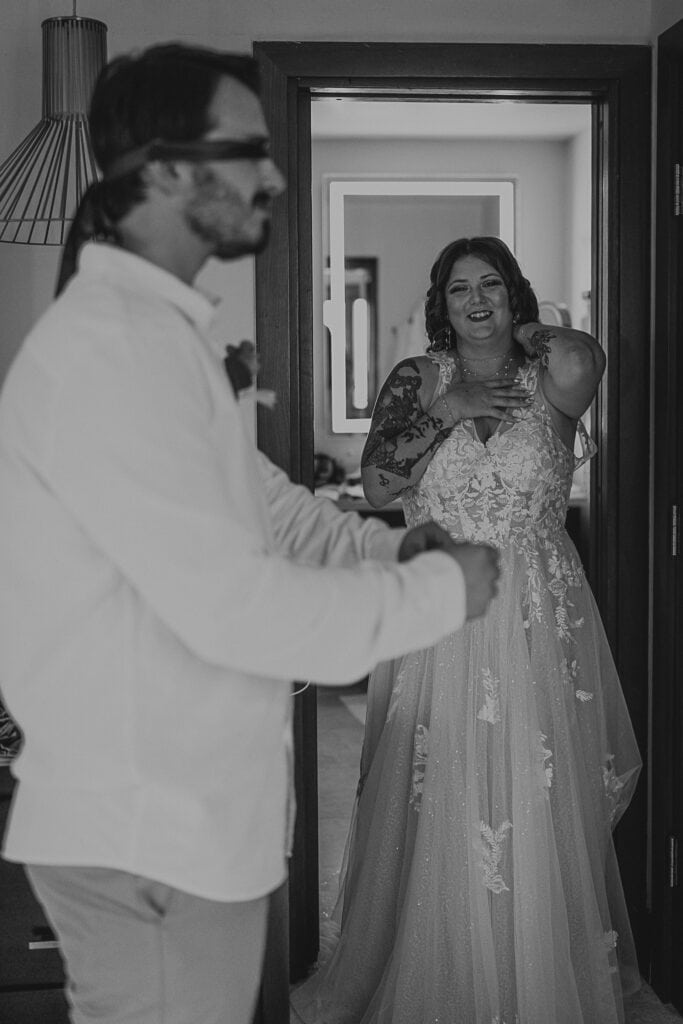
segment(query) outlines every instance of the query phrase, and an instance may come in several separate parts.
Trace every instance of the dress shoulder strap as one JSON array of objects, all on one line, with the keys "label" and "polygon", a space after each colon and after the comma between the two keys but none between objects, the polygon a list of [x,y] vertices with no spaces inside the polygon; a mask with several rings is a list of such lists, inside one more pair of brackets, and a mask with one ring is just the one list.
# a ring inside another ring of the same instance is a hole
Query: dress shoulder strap
[{"label": "dress shoulder strap", "polygon": [[538,389],[542,399],[544,398],[542,388],[539,388],[539,364],[538,360],[526,358],[524,363],[518,368],[517,375],[523,385],[530,394],[534,394]]},{"label": "dress shoulder strap", "polygon": [[[597,445],[589,434],[582,419],[578,418],[576,432],[581,448],[581,455],[574,455],[574,472],[578,469],[597,453]],[[537,388],[541,397],[544,406],[549,416],[550,416],[542,385],[539,378],[539,363],[537,359],[527,364],[529,369],[533,368],[535,378],[530,377],[524,379],[531,392]],[[531,383],[535,379],[535,384]]]}]

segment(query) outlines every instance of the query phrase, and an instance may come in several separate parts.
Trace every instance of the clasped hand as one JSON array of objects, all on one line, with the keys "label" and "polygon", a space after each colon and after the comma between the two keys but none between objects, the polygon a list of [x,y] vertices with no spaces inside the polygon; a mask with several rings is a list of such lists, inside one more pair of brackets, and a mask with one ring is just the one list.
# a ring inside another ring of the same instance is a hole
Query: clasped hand
[{"label": "clasped hand", "polygon": [[527,406],[532,398],[527,388],[514,377],[483,379],[473,381],[459,381],[441,395],[439,401],[443,401],[456,421],[481,417],[489,417],[508,422],[513,422],[512,410]]},{"label": "clasped hand", "polygon": [[497,593],[497,581],[500,575],[499,558],[498,551],[490,545],[455,541],[447,531],[434,522],[427,522],[406,532],[399,549],[398,561],[406,561],[419,554],[429,550],[442,550],[453,557],[460,566],[464,577],[466,592],[466,619],[472,619],[480,616],[485,613],[491,600]]}]

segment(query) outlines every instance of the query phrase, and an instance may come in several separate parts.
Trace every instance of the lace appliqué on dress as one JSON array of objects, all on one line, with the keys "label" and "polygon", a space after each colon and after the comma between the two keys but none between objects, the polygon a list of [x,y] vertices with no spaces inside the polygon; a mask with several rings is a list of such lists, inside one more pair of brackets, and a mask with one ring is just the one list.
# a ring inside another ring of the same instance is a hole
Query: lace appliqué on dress
[{"label": "lace appliqu\u00e9 on dress", "polygon": [[616,952],[618,937],[618,933],[613,930],[609,930],[604,933],[603,940],[603,947],[607,955],[609,963],[609,973],[615,974],[619,971]]},{"label": "lace appliqu\u00e9 on dress", "polygon": [[482,683],[485,695],[485,702],[477,714],[477,718],[490,724],[495,724],[501,721],[499,696],[500,688],[500,680],[494,676],[490,669],[486,668],[481,671]]},{"label": "lace appliqu\u00e9 on dress", "polygon": [[505,820],[496,832],[482,820],[479,825],[481,839],[475,846],[481,855],[479,863],[482,869],[483,875],[482,879],[483,883],[488,889],[496,894],[510,890],[499,871],[499,866],[503,851],[502,847],[508,830],[512,828],[512,822]]},{"label": "lace appliqu\u00e9 on dress", "polygon": [[542,780],[544,788],[551,789],[554,770],[553,763],[547,763],[553,755],[553,751],[545,747],[547,739],[545,734],[539,732],[539,760]]},{"label": "lace appliqu\u00e9 on dress", "polygon": [[[566,685],[574,687],[579,677],[579,669],[577,660],[573,659],[571,662],[564,658],[559,662],[559,667],[562,680]],[[595,693],[579,688],[575,688],[575,698],[582,703],[587,703],[593,700]]]},{"label": "lace appliqu\u00e9 on dress", "polygon": [[582,451],[581,456],[575,457],[575,461],[574,470],[578,469],[597,453],[597,445],[590,436],[582,420],[580,418],[577,423],[577,434],[581,445]]},{"label": "lace appliqu\u00e9 on dress", "polygon": [[624,787],[624,783],[617,774],[614,762],[615,754],[607,754],[605,760],[605,764],[602,769],[603,782],[609,811],[609,820],[610,824],[614,821],[618,814],[621,797],[621,792]]},{"label": "lace appliqu\u00e9 on dress", "polygon": [[418,725],[415,734],[413,756],[413,769],[409,802],[413,809],[419,812],[421,805],[428,753],[429,743],[429,732],[426,726]]}]

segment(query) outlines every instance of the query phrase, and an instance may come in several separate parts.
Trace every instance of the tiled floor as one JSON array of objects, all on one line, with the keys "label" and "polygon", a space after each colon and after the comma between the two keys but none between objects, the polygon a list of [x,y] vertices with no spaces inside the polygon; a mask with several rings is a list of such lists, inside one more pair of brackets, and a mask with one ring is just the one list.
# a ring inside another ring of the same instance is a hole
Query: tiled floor
[{"label": "tiled floor", "polygon": [[[327,918],[331,913],[336,899],[339,875],[357,784],[365,711],[365,696],[361,686],[350,690],[318,688],[318,716],[320,847],[321,913]],[[679,1024],[683,1019],[676,1011],[663,1005],[649,986],[644,985],[641,991],[628,1003],[627,1024]],[[299,1023],[293,1013],[292,1022]]]}]

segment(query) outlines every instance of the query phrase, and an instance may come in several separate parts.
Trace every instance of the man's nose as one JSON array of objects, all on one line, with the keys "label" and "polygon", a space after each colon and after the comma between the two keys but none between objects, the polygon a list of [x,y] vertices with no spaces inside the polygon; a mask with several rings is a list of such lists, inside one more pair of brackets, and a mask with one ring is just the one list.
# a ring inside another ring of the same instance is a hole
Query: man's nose
[{"label": "man's nose", "polygon": [[286,184],[284,177],[272,159],[267,159],[262,162],[262,184],[264,189],[273,197],[277,196],[285,190]]}]

